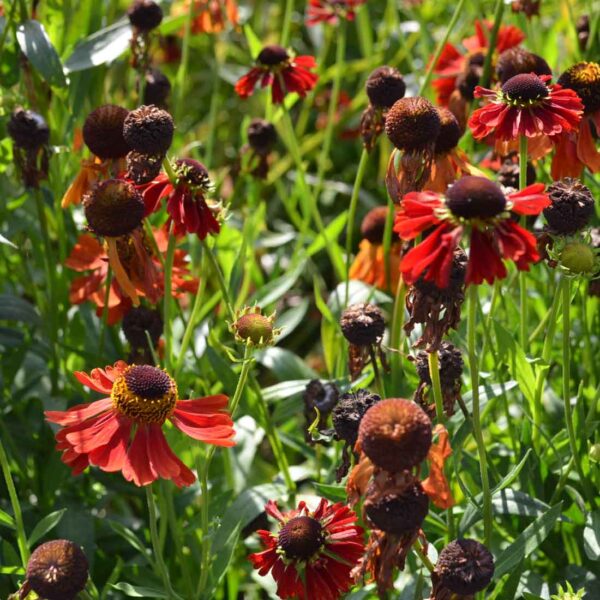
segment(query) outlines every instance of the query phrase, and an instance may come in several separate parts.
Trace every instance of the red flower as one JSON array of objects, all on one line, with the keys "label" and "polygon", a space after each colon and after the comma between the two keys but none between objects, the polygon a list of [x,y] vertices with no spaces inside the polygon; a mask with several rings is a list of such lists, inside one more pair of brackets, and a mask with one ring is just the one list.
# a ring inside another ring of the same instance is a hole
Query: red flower
[{"label": "red flower", "polygon": [[321,23],[336,24],[340,18],[350,21],[354,21],[356,14],[356,9],[366,2],[366,0],[309,0],[309,4],[307,12],[307,18],[306,22],[309,27]]},{"label": "red flower", "polygon": [[405,196],[396,217],[394,230],[405,240],[411,240],[427,230],[433,229],[430,234],[403,257],[400,267],[401,272],[409,285],[421,276],[443,290],[448,286],[454,250],[466,233],[470,239],[470,250],[466,276],[466,283],[481,284],[484,280],[491,284],[496,278],[504,278],[507,272],[502,259],[512,260],[519,270],[528,270],[529,264],[539,259],[535,237],[516,223],[511,217],[511,212],[520,215],[537,215],[551,203],[542,184],[531,185],[520,191],[506,196],[498,185],[483,177],[465,176],[447,189],[445,196],[432,192],[411,192]]},{"label": "red flower", "polygon": [[[71,284],[69,299],[72,304],[80,304],[88,300],[97,305],[97,316],[101,316],[104,310],[106,295],[106,284],[108,273],[108,255],[102,244],[91,234],[82,234],[65,262],[66,266],[78,272],[92,271],[74,279]],[[135,286],[138,294],[145,296],[152,302],[156,302],[164,293],[164,280],[160,277],[154,277],[150,289],[145,285],[145,278],[140,275],[141,264],[136,263],[136,254],[123,252],[121,261],[130,278]],[[172,294],[176,299],[187,293],[196,293],[198,286],[198,280],[190,277],[186,255],[183,250],[175,250],[172,278]],[[131,299],[122,290],[117,280],[113,277],[108,298],[108,323],[112,325],[119,322],[132,305]],[[158,250],[162,253],[166,253],[167,237],[163,230],[154,231]],[[159,259],[152,254],[153,270],[158,272],[161,267]]]},{"label": "red flower", "polygon": [[209,207],[205,195],[212,188],[208,172],[202,164],[195,160],[186,158],[175,161],[174,168],[177,179],[175,185],[165,173],[161,173],[150,183],[138,186],[142,194],[146,208],[146,216],[158,210],[162,199],[166,198],[167,211],[173,224],[175,235],[185,235],[185,233],[195,233],[200,239],[204,239],[209,233],[218,234],[220,230],[220,225],[213,213],[213,208]]},{"label": "red flower", "polygon": [[[493,26],[491,22],[487,23],[480,21],[475,21],[476,35],[464,39],[462,43],[467,52],[463,51],[447,42],[433,71],[439,78],[433,81],[432,85],[437,95],[437,103],[443,106],[448,106],[451,95],[456,88],[460,78],[468,75],[471,68],[481,66],[488,49],[488,36],[485,30],[489,33]],[[524,33],[516,27],[511,25],[503,26],[499,28],[495,50],[499,54],[508,49],[519,45],[525,37]]]},{"label": "red flower", "polygon": [[583,105],[576,93],[557,84],[548,84],[550,76],[538,76],[534,74],[519,74],[506,81],[499,92],[476,86],[475,96],[489,99],[490,103],[475,111],[468,122],[476,139],[482,139],[493,133],[496,140],[508,141],[523,136],[530,138],[542,136],[552,136],[578,128],[583,111]]},{"label": "red flower", "polygon": [[262,577],[270,571],[278,586],[277,593],[280,598],[297,598],[301,600],[336,600],[350,588],[352,581],[350,572],[364,552],[363,529],[356,525],[357,517],[353,510],[341,503],[331,504],[325,499],[321,499],[316,511],[310,511],[304,502],[300,502],[297,508],[285,513],[280,512],[276,503],[270,500],[265,507],[266,512],[280,522],[277,534],[262,530],[258,531],[266,550],[248,556]]},{"label": "red flower", "polygon": [[61,426],[56,435],[57,449],[62,451],[62,461],[70,467],[74,476],[92,464],[107,472],[121,471],[125,479],[139,486],[147,485],[160,478],[172,480],[177,486],[191,485],[195,480],[195,476],[170,449],[162,429],[167,419],[180,430],[193,439],[220,446],[233,446],[233,423],[226,409],[228,398],[222,395],[179,401],[176,383],[164,370],[148,365],[128,365],[120,360],[112,367],[94,369],[89,375],[83,372],[73,373],[79,381],[93,390],[110,396],[94,402],[75,406],[66,411],[45,411],[46,420]]},{"label": "red flower", "polygon": [[309,70],[316,68],[316,62],[313,56],[292,56],[282,47],[275,45],[263,47],[256,60],[256,66],[238,80],[235,86],[236,93],[243,99],[250,97],[259,81],[262,88],[271,86],[273,103],[278,104],[282,103],[287,93],[297,92],[303,98],[316,84],[318,76]]}]

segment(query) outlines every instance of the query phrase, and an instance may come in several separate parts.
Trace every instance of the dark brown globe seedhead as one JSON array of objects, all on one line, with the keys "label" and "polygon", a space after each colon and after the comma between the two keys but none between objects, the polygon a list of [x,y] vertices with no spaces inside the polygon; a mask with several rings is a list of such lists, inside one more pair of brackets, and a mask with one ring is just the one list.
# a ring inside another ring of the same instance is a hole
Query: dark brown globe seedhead
[{"label": "dark brown globe seedhead", "polygon": [[163,13],[162,9],[157,3],[152,0],[135,0],[128,10],[127,13],[131,25],[143,32],[147,32],[159,26],[163,18]]},{"label": "dark brown globe seedhead", "polygon": [[172,117],[168,112],[153,105],[144,105],[130,112],[123,124],[123,135],[130,148],[144,154],[157,155],[165,155],[171,145],[174,133],[174,125]]},{"label": "dark brown globe seedhead", "polygon": [[421,97],[401,98],[390,108],[386,116],[385,130],[388,137],[395,147],[406,152],[424,151],[432,146],[439,133],[441,122],[436,108],[427,100]]},{"label": "dark brown globe seedhead", "polygon": [[502,213],[506,207],[506,199],[500,187],[495,183],[484,177],[472,176],[465,176],[460,179],[450,186],[446,193],[446,205],[455,216],[467,219],[482,218],[480,219],[492,218]]},{"label": "dark brown globe seedhead", "polygon": [[154,347],[156,346],[163,332],[163,322],[160,311],[141,306],[132,308],[123,316],[122,329],[125,336],[132,348],[148,348],[148,339],[146,333],[147,332]]},{"label": "dark brown globe seedhead", "polygon": [[344,336],[350,343],[356,346],[368,346],[378,343],[381,339],[385,330],[385,322],[382,311],[375,305],[363,303],[359,303],[350,306],[343,311],[340,321],[340,325]]},{"label": "dark brown globe seedhead", "polygon": [[283,551],[286,557],[293,560],[308,560],[320,549],[324,542],[325,538],[322,526],[316,519],[308,516],[298,516],[289,520],[281,529],[278,536],[278,545]]},{"label": "dark brown globe seedhead", "polygon": [[270,45],[264,47],[257,56],[257,62],[265,66],[276,66],[287,61],[290,57],[286,49],[277,45]]},{"label": "dark brown globe seedhead", "polygon": [[124,157],[130,149],[123,135],[123,127],[125,120],[129,114],[128,110],[122,107],[108,104],[98,107],[89,114],[85,121],[82,132],[84,141],[92,153],[102,159],[116,159]]},{"label": "dark brown globe seedhead", "polygon": [[143,99],[144,105],[155,105],[159,107],[164,107],[171,91],[171,84],[167,76],[158,68],[151,68],[146,72],[145,79],[145,85]]},{"label": "dark brown globe seedhead", "polygon": [[[451,343],[446,341],[442,343],[438,352],[440,380],[442,388],[452,388],[461,378],[464,365],[461,352],[458,348]],[[432,385],[429,367],[429,353],[422,351],[417,354],[416,361],[416,369],[420,380],[428,385]]]},{"label": "dark brown globe seedhead", "polygon": [[522,104],[527,106],[532,103],[542,100],[548,96],[549,92],[547,85],[536,75],[528,73],[516,75],[509,79],[502,85],[501,89],[506,98],[510,101],[516,104]]},{"label": "dark brown globe seedhead", "polygon": [[454,114],[449,110],[445,108],[437,108],[440,119],[440,130],[435,141],[434,154],[441,155],[453,150],[457,146],[462,135],[461,128]]},{"label": "dark brown globe seedhead", "polygon": [[303,393],[303,398],[305,406],[310,414],[314,419],[316,415],[314,411],[314,407],[318,409],[321,416],[328,416],[337,403],[339,398],[339,391],[335,384],[328,382],[324,384],[319,379],[314,379],[308,383]]},{"label": "dark brown globe seedhead", "polygon": [[39,597],[48,600],[73,600],[85,587],[88,577],[88,561],[81,548],[69,540],[60,539],[47,542],[37,547],[31,555],[27,564],[26,583]]},{"label": "dark brown globe seedhead", "polygon": [[271,151],[277,140],[277,134],[274,125],[266,120],[257,118],[252,120],[248,127],[247,134],[249,146],[259,155],[266,155]]},{"label": "dark brown globe seedhead", "polygon": [[163,155],[150,155],[131,150],[127,155],[126,159],[127,175],[135,184],[140,185],[148,183],[158,176],[162,167]]},{"label": "dark brown globe seedhead", "polygon": [[141,225],[145,211],[145,206],[141,195],[132,184],[116,179],[110,179],[97,184],[91,192],[84,197],[83,202],[84,210],[90,230],[100,236],[117,237],[128,234]]},{"label": "dark brown globe seedhead", "polygon": [[572,89],[580,98],[584,106],[584,113],[587,114],[593,113],[600,108],[600,64],[593,62],[579,62],[567,69],[558,79],[557,83],[568,89]]},{"label": "dark brown globe seedhead", "polygon": [[440,552],[434,573],[441,586],[456,594],[465,595],[475,594],[488,586],[494,574],[494,559],[492,555],[484,545],[474,540],[466,539],[459,539],[450,543]]},{"label": "dark brown globe seedhead", "polygon": [[362,220],[361,227],[361,233],[362,237],[370,242],[370,243],[379,245],[383,243],[385,228],[388,212],[388,206],[379,206],[369,211]]},{"label": "dark brown globe seedhead", "polygon": [[360,424],[358,441],[363,452],[376,466],[391,473],[395,473],[405,470],[410,470],[418,465],[427,457],[432,441],[431,421],[424,411],[413,402],[398,398],[391,398],[379,402],[367,411]]},{"label": "dark brown globe seedhead", "polygon": [[403,98],[406,91],[406,85],[400,72],[395,68],[388,66],[383,66],[374,70],[369,76],[366,83],[366,92],[370,103],[373,107],[381,109],[390,108],[394,103]]},{"label": "dark brown globe seedhead", "polygon": [[395,491],[391,493],[382,493],[378,490],[369,490],[364,505],[366,515],[375,528],[391,534],[402,535],[419,529],[428,512],[429,506],[429,499],[420,482],[416,482],[400,491]]},{"label": "dark brown globe seedhead", "polygon": [[537,75],[552,75],[552,72],[547,62],[540,56],[528,51],[521,47],[517,46],[504,51],[499,57],[496,66],[496,73],[501,84],[505,83],[514,76],[521,74],[535,73]]},{"label": "dark brown globe seedhead", "polygon": [[570,235],[585,228],[588,224],[594,213],[595,202],[590,190],[577,179],[565,178],[550,185],[547,190],[551,203],[543,212],[548,224],[550,232],[560,235]]},{"label": "dark brown globe seedhead", "polygon": [[343,395],[333,410],[332,415],[332,420],[337,438],[346,442],[349,446],[353,447],[358,439],[358,433],[360,422],[367,411],[381,400],[380,396],[365,389],[358,389],[354,392],[350,392]]},{"label": "dark brown globe seedhead", "polygon": [[179,181],[196,188],[200,188],[205,191],[209,189],[211,184],[210,177],[207,168],[200,162],[190,158],[183,158],[175,161],[174,165],[174,169]]},{"label": "dark brown globe seedhead", "polygon": [[48,125],[42,116],[34,111],[17,108],[13,112],[7,125],[7,130],[15,145],[26,150],[35,150],[48,144],[50,133]]},{"label": "dark brown globe seedhead", "polygon": [[[500,168],[497,175],[498,183],[503,186],[512,188],[518,191],[519,187],[520,168],[518,162],[514,161],[510,158],[505,159]],[[526,182],[528,186],[536,182],[536,171],[533,165],[528,161],[527,168]]]}]

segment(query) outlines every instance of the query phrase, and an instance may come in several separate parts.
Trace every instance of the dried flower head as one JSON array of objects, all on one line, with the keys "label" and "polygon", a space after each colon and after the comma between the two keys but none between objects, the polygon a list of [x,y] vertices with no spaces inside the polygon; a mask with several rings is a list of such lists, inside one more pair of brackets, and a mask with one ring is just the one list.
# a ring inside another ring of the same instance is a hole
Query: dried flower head
[{"label": "dried flower head", "polygon": [[[519,190],[520,167],[518,161],[518,155],[514,153],[506,157],[505,157],[497,174],[498,183],[505,188],[511,188],[515,190]],[[531,162],[527,162],[527,167],[526,184],[529,186],[536,182],[536,171]]]},{"label": "dried flower head", "polygon": [[174,121],[168,112],[153,105],[143,105],[128,114],[123,123],[123,136],[130,148],[141,153],[164,156],[171,145],[174,133]]},{"label": "dried flower head", "polygon": [[463,132],[454,114],[449,110],[445,108],[437,108],[438,114],[440,121],[440,127],[439,132],[435,140],[434,154],[439,155],[447,153],[454,149],[458,144]]},{"label": "dried flower head", "polygon": [[142,185],[148,183],[157,177],[161,170],[162,166],[163,156],[159,155],[151,155],[132,150],[126,155],[127,177],[137,185]]},{"label": "dried flower head", "polygon": [[248,142],[253,151],[260,155],[266,155],[272,150],[277,140],[277,133],[273,124],[263,119],[255,118],[250,123],[247,132]]},{"label": "dried flower head", "polygon": [[406,90],[406,85],[400,72],[395,68],[388,66],[381,66],[371,72],[366,83],[366,91],[370,104],[374,107],[380,109],[386,109],[390,108],[399,100],[404,97]]},{"label": "dried flower head", "polygon": [[328,382],[324,384],[318,379],[314,379],[308,383],[303,393],[304,411],[307,429],[305,434],[306,439],[308,443],[312,443],[312,438],[308,429],[315,421],[317,417],[317,409],[319,419],[316,426],[318,431],[323,430],[326,426],[328,417],[338,402],[339,396],[339,390],[335,384]]},{"label": "dried flower head", "polygon": [[274,313],[267,317],[262,314],[260,307],[257,306],[253,307],[246,307],[239,312],[230,328],[235,335],[236,340],[253,347],[262,347],[274,344],[276,337],[280,334],[281,329],[274,328],[276,314]]},{"label": "dried flower head", "polygon": [[364,303],[358,303],[350,306],[343,311],[340,321],[340,325],[344,336],[352,345],[359,346],[368,346],[379,343],[385,331],[385,322],[382,311],[375,305]]},{"label": "dried flower head", "polygon": [[49,128],[44,118],[36,112],[19,107],[13,111],[7,125],[7,130],[15,145],[26,150],[34,151],[48,144],[50,133]]},{"label": "dried flower head", "polygon": [[120,106],[108,104],[98,107],[89,114],[85,120],[82,132],[84,141],[92,153],[102,159],[115,159],[124,157],[130,149],[123,136],[123,124],[129,114],[128,110]]},{"label": "dried flower head", "polygon": [[161,6],[152,0],[135,0],[128,10],[127,13],[131,25],[142,32],[148,32],[159,26],[163,18],[163,12]]},{"label": "dried flower head", "polygon": [[156,348],[163,332],[163,321],[159,310],[141,306],[129,309],[123,318],[122,325],[122,329],[125,336],[131,347],[132,353],[136,363],[142,362],[139,358],[143,358],[145,363],[151,362],[152,356],[152,350]]},{"label": "dried flower head", "polygon": [[379,206],[372,209],[366,214],[361,223],[361,236],[373,244],[379,244],[383,243],[386,222],[389,211],[387,206]]},{"label": "dried flower head", "polygon": [[164,109],[171,91],[171,83],[167,76],[158,68],[152,68],[147,70],[145,76],[145,83],[143,99],[143,103],[146,105],[155,105]]},{"label": "dried flower head", "polygon": [[399,398],[390,398],[379,402],[367,411],[360,423],[358,443],[362,451],[373,463],[377,467],[393,473],[405,470],[409,470],[419,465],[426,457],[432,442],[432,429],[430,419],[420,407],[413,402]]},{"label": "dried flower head", "polygon": [[474,594],[484,589],[489,585],[494,573],[494,559],[492,555],[484,545],[474,540],[468,539],[459,539],[450,543],[441,551],[433,574],[434,582],[434,589],[441,587],[454,593],[463,596]]},{"label": "dried flower head", "polygon": [[141,195],[132,184],[118,179],[109,179],[99,183],[83,199],[84,212],[90,229],[97,235],[115,238],[130,233],[140,226],[144,216],[145,206]]},{"label": "dried flower head", "polygon": [[565,178],[550,185],[547,190],[551,204],[542,211],[548,223],[549,232],[559,235],[571,235],[585,228],[594,214],[595,202],[589,188],[582,184],[580,180],[571,178]]},{"label": "dried flower head", "polygon": [[500,55],[496,64],[496,73],[501,85],[516,75],[522,74],[533,73],[537,75],[552,75],[552,72],[547,62],[540,56],[526,50],[519,46],[517,46],[506,50]]},{"label": "dried flower head", "polygon": [[76,544],[68,540],[60,539],[47,542],[37,547],[31,555],[27,564],[26,577],[23,591],[33,590],[39,597],[48,600],[73,600],[85,587],[88,577],[88,561],[81,548]]},{"label": "dried flower head", "polygon": [[600,65],[596,62],[579,62],[572,66],[562,73],[558,79],[557,83],[566,88],[574,91],[579,97],[583,103],[585,114],[593,113],[600,109]]},{"label": "dried flower head", "polygon": [[436,109],[427,99],[420,97],[412,97],[399,99],[389,110],[386,116],[385,129],[387,136],[397,149],[407,152],[423,151],[431,147],[438,135],[441,125],[440,119]]}]

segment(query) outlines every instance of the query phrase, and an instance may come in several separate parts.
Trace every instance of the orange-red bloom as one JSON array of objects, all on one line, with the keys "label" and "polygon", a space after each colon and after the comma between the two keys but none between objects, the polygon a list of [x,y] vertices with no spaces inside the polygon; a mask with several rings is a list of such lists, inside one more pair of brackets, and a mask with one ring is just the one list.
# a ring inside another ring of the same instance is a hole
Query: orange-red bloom
[{"label": "orange-red bloom", "polygon": [[109,396],[97,401],[73,407],[66,411],[45,411],[46,420],[61,426],[56,435],[57,449],[62,451],[62,461],[71,468],[73,475],[79,474],[91,464],[107,472],[121,472],[125,478],[139,486],[145,486],[160,478],[172,480],[178,487],[190,485],[195,481],[195,476],[171,450],[163,433],[163,426],[166,420],[193,439],[220,446],[233,446],[233,423],[226,409],[228,398],[222,395],[179,401],[176,382],[162,368],[146,365],[128,365],[122,360],[112,366],[94,369],[91,373],[75,372],[75,377],[84,385],[95,391]]},{"label": "orange-red bloom", "polygon": [[364,552],[363,529],[356,525],[357,517],[354,511],[342,503],[331,504],[327,499],[321,499],[316,510],[311,511],[302,500],[295,509],[282,513],[274,501],[269,500],[264,510],[279,522],[279,529],[277,533],[264,530],[257,531],[266,550],[248,556],[254,566],[263,577],[270,571],[277,584],[277,595],[281,598],[295,598],[301,600],[336,600],[349,590],[352,583],[350,572]]},{"label": "orange-red bloom", "polygon": [[504,278],[508,274],[502,259],[514,261],[519,270],[528,270],[530,263],[540,260],[535,237],[516,223],[511,217],[511,212],[520,215],[537,215],[551,203],[542,184],[533,184],[518,192],[505,195],[498,185],[482,177],[466,176],[449,187],[445,195],[431,192],[412,192],[406,195],[397,214],[394,229],[402,239],[411,240],[429,229],[433,229],[429,235],[402,258],[400,269],[405,280],[411,284],[422,275],[426,281],[432,281],[438,288],[445,289],[449,283],[454,251],[465,234],[470,238],[470,249],[466,277],[466,283],[481,284],[484,280],[491,284],[497,278]]},{"label": "orange-red bloom", "polygon": [[309,5],[307,11],[307,18],[306,22],[309,27],[320,23],[336,24],[341,19],[352,21],[356,18],[356,9],[366,2],[366,0],[309,0]]},{"label": "orange-red bloom", "polygon": [[[108,323],[112,325],[119,322],[132,305],[130,298],[122,290],[117,280],[113,277],[108,297],[106,299],[106,284],[109,270],[108,255],[104,246],[91,234],[81,234],[65,263],[67,267],[79,272],[92,271],[74,279],[71,284],[69,299],[74,304],[80,304],[88,300],[96,304],[98,317],[102,315],[106,300],[108,300]],[[151,290],[151,296],[149,296],[144,277],[140,272],[141,265],[135,259],[135,255],[125,251],[122,246],[118,249],[123,255],[120,260],[137,289],[138,294],[146,297],[154,303],[164,294],[164,283],[161,277],[152,279],[155,285]],[[172,278],[172,295],[176,298],[182,297],[185,293],[195,293],[198,288],[198,280],[191,277],[186,259],[186,253],[182,250],[175,250]],[[163,230],[155,230],[155,237],[158,250],[162,253],[166,253],[167,235]],[[156,270],[160,269],[160,260],[152,254],[152,261]]]},{"label": "orange-red bloom", "polygon": [[263,48],[256,59],[256,66],[238,80],[235,86],[235,91],[243,99],[251,96],[257,84],[264,88],[270,85],[273,103],[278,104],[282,103],[286,95],[294,92],[303,97],[314,87],[318,79],[317,75],[310,71],[316,67],[315,57],[309,56],[294,56],[289,54],[286,49],[276,45],[271,45]]},{"label": "orange-red bloom", "polygon": [[[235,0],[192,0],[193,4],[193,14],[191,26],[191,30],[193,34],[210,33],[218,33],[224,30],[228,23],[234,28],[238,26],[239,22],[238,6]],[[190,0],[187,0],[184,4],[184,11],[186,14],[189,9]]]}]

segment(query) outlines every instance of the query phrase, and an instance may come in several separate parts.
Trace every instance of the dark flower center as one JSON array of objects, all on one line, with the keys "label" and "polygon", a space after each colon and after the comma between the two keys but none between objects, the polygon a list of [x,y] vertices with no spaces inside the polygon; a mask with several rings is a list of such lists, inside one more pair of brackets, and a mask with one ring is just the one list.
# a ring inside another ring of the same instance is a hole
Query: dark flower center
[{"label": "dark flower center", "polygon": [[584,104],[586,115],[600,109],[600,64],[593,62],[579,62],[568,69],[558,78],[558,83],[564,87],[575,91]]},{"label": "dark flower center", "polygon": [[408,152],[423,151],[432,147],[441,127],[439,115],[435,107],[427,100],[421,97],[412,97],[399,99],[389,110],[386,117],[385,126],[386,133],[391,142],[399,149]]},{"label": "dark flower center", "polygon": [[115,105],[103,105],[90,112],[85,121],[82,132],[84,141],[92,153],[103,159],[114,159],[123,157],[128,153],[129,147],[123,136],[123,124],[129,113],[128,109]]},{"label": "dark flower center", "polygon": [[368,240],[371,244],[382,244],[384,236],[386,220],[387,220],[388,210],[387,206],[379,206],[369,211],[364,218],[361,224],[361,233],[363,238]]},{"label": "dark flower center", "polygon": [[268,153],[272,148],[277,140],[277,134],[274,125],[271,123],[262,119],[254,119],[250,124],[247,131],[248,141],[252,149],[258,153],[263,155]]},{"label": "dark flower center", "polygon": [[199,187],[206,191],[210,185],[210,179],[208,171],[204,165],[198,161],[188,158],[181,159],[178,159],[175,163],[175,171],[179,179],[184,181],[187,184],[194,187]]},{"label": "dark flower center", "polygon": [[447,153],[458,145],[462,132],[458,121],[454,115],[450,110],[443,108],[439,108],[438,112],[441,124],[440,130],[435,142],[435,146],[434,151],[436,155]]},{"label": "dark flower center", "polygon": [[98,235],[109,237],[117,237],[128,234],[141,225],[145,210],[145,206],[141,196],[134,186],[121,180],[111,179],[100,183],[85,197],[83,202],[85,215],[88,221],[89,228]]},{"label": "dark flower center", "polygon": [[306,560],[318,551],[323,544],[324,540],[323,529],[319,521],[311,517],[305,516],[300,516],[290,519],[282,528],[279,533],[278,540],[278,545],[284,552],[287,558],[293,559]]},{"label": "dark flower center", "polygon": [[147,32],[155,28],[161,23],[163,16],[163,12],[161,7],[157,3],[152,0],[136,0],[128,10],[128,15],[131,25],[137,28],[141,31]]},{"label": "dark flower center", "polygon": [[504,211],[506,207],[506,198],[498,185],[483,177],[465,176],[452,185],[446,192],[446,205],[455,216],[468,219],[479,218],[485,219],[495,217]]},{"label": "dark flower center", "polygon": [[257,57],[257,62],[266,66],[275,66],[281,64],[289,59],[289,54],[283,47],[276,45],[270,45],[263,48]]},{"label": "dark flower center", "polygon": [[111,396],[115,409],[123,415],[137,422],[146,424],[157,423],[162,424],[170,415],[174,409],[178,398],[177,386],[173,380],[167,373],[156,367],[148,365],[133,365],[127,369],[123,375],[114,381]]},{"label": "dark flower center", "polygon": [[33,111],[17,108],[12,114],[7,126],[8,132],[16,145],[23,148],[34,150],[48,143],[50,132],[47,123],[41,115]]},{"label": "dark flower center", "polygon": [[134,366],[125,373],[125,380],[130,391],[137,395],[146,399],[156,399],[161,397],[170,390],[172,381],[168,374],[156,367],[148,365]]},{"label": "dark flower center", "polygon": [[366,83],[366,92],[372,106],[379,108],[388,108],[404,96],[406,90],[406,86],[401,74],[397,69],[387,66],[383,66],[374,70],[369,76]]},{"label": "dark flower center", "polygon": [[164,155],[171,145],[174,132],[174,121],[168,112],[153,105],[143,105],[135,110],[130,112],[123,123],[123,135],[130,148],[139,152],[147,154]]},{"label": "dark flower center", "polygon": [[540,100],[548,96],[549,90],[546,84],[537,76],[533,74],[526,74],[522,73],[507,80],[502,86],[502,91],[511,101],[528,103]]},{"label": "dark flower center", "polygon": [[550,67],[543,58],[520,47],[513,47],[503,52],[499,58],[496,67],[496,71],[499,79],[502,84],[518,74],[529,73],[534,73],[538,75],[552,75]]},{"label": "dark flower center", "polygon": [[350,306],[344,310],[340,319],[340,323],[343,335],[350,343],[356,346],[369,346],[378,342],[381,338],[385,330],[385,321],[382,312],[377,306],[365,303],[362,304],[358,303]]},{"label": "dark flower center", "polygon": [[491,581],[494,571],[494,561],[493,557],[486,547],[474,540],[460,539],[452,542],[441,551],[435,571],[439,578],[442,585],[452,592],[462,595],[469,595],[483,590]]}]

